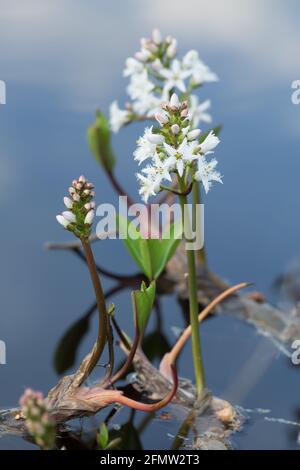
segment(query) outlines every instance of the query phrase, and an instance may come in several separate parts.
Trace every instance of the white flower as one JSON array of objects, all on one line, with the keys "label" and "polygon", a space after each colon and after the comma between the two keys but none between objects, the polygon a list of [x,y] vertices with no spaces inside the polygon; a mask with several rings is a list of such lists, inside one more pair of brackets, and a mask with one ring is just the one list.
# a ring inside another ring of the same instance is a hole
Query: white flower
[{"label": "white flower", "polygon": [[142,174],[138,174],[136,175],[141,185],[139,193],[142,197],[145,202],[147,202],[149,197],[156,195],[160,191],[160,187],[163,180],[168,180],[166,181],[173,182],[170,173],[173,166],[172,158],[170,157],[162,160],[156,153],[153,158],[153,164],[148,166],[142,170]]},{"label": "white flower", "polygon": [[198,85],[207,82],[213,82],[218,81],[217,75],[210,70],[209,67],[200,60],[197,50],[190,50],[184,57],[182,62],[183,68],[190,72],[193,84]]},{"label": "white flower", "polygon": [[67,228],[69,226],[70,222],[67,220],[61,215],[57,215],[56,218],[59,223],[65,228]]},{"label": "white flower", "polygon": [[121,110],[118,105],[118,101],[114,101],[110,106],[110,126],[113,132],[117,133],[121,127],[129,121],[129,112],[125,110]]},{"label": "white flower", "polygon": [[210,131],[210,132],[203,142],[200,145],[200,150],[202,154],[207,155],[213,153],[213,151],[217,146],[220,142],[219,138],[215,135],[213,131]]},{"label": "white flower", "polygon": [[132,75],[131,78],[129,86],[127,87],[127,91],[132,100],[143,98],[154,89],[154,84],[148,79],[148,75],[147,70],[145,70],[141,73]]},{"label": "white flower", "polygon": [[184,82],[185,79],[190,76],[190,71],[182,68],[182,65],[179,60],[175,59],[172,63],[170,68],[165,68],[160,71],[160,75],[166,80],[164,88],[164,92],[169,91],[173,88],[178,88],[183,94],[186,90],[186,86]]},{"label": "white flower", "polygon": [[153,135],[152,131],[153,127],[151,126],[150,128],[146,128],[143,136],[139,138],[138,143],[137,141],[138,146],[133,155],[134,155],[134,159],[138,161],[139,163],[140,164],[149,158],[154,158],[154,157],[156,153],[156,147],[157,147],[155,143],[151,143],[149,139]]},{"label": "white flower", "polygon": [[204,156],[200,156],[197,163],[198,169],[193,178],[197,181],[202,182],[206,193],[211,189],[212,181],[223,183],[221,175],[215,168],[218,162],[215,158],[209,162],[207,162]]},{"label": "white flower", "polygon": [[177,149],[173,147],[168,144],[164,143],[165,150],[170,158],[168,164],[169,162],[170,167],[177,170],[180,177],[183,175],[185,164],[189,164],[194,160],[198,158],[193,152],[194,146],[188,143],[186,137]]},{"label": "white flower", "polygon": [[140,115],[144,115],[144,114],[150,117],[154,116],[155,113],[161,110],[161,102],[162,100],[151,93],[148,93],[143,96],[133,103],[133,108],[134,112]]},{"label": "white flower", "polygon": [[146,204],[150,196],[155,196],[159,190],[160,182],[158,188],[157,186],[157,182],[150,177],[148,177],[138,173],[136,176],[140,183],[140,188],[139,193]]},{"label": "white flower", "polygon": [[126,67],[123,72],[123,74],[125,77],[137,74],[142,73],[144,69],[144,65],[141,62],[134,58],[130,57],[126,59]]},{"label": "white flower", "polygon": [[212,119],[211,115],[206,112],[211,106],[211,101],[209,100],[204,101],[204,102],[199,104],[198,97],[195,95],[191,95],[190,100],[190,111],[189,115],[192,122],[193,122],[193,126],[197,127],[200,122],[211,123]]}]

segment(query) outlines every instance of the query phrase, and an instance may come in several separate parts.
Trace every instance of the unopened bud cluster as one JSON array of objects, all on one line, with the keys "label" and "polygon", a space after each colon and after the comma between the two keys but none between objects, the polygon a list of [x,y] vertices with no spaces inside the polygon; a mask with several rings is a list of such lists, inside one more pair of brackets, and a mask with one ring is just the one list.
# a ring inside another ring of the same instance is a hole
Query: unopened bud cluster
[{"label": "unopened bud cluster", "polygon": [[154,29],[151,38],[141,38],[141,49],[135,55],[136,59],[142,62],[155,62],[154,67],[157,66],[156,68],[160,68],[162,64],[168,64],[170,59],[171,59],[176,55],[177,51],[177,40],[170,35],[165,38],[163,38],[161,33],[158,29]]},{"label": "unopened bud cluster", "polygon": [[28,388],[24,393],[19,402],[21,407],[21,413],[25,420],[28,431],[35,441],[38,446],[45,450],[48,450],[52,449],[55,441],[56,431],[55,422],[50,415],[49,408],[41,392],[36,392]]},{"label": "unopened bud cluster", "polygon": [[64,197],[64,203],[67,209],[68,210],[62,212],[62,214],[56,216],[57,221],[66,229],[74,233],[78,238],[87,239],[90,235],[95,212],[95,203],[93,200],[95,196],[94,185],[86,180],[85,176],[80,176],[77,180],[73,180],[72,184],[68,191],[69,193],[69,197]]}]

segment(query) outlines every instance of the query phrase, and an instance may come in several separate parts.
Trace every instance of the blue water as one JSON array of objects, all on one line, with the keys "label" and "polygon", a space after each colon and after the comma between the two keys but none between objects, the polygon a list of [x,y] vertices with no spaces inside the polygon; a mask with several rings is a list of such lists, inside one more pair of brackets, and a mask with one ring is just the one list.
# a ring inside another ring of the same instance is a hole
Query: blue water
[{"label": "blue water", "polygon": [[[0,366],[0,407],[14,406],[26,386],[46,391],[59,379],[53,368],[52,358],[56,343],[64,332],[93,301],[93,295],[85,267],[78,258],[67,252],[48,252],[43,249],[45,241],[70,240],[70,234],[64,232],[55,221],[55,215],[62,210],[62,198],[71,180],[82,173],[95,182],[98,202],[118,202],[101,170],[88,151],[85,134],[98,106],[106,112],[110,102],[117,97],[122,104],[126,99],[125,91],[126,81],[121,75],[124,60],[138,48],[138,37],[150,33],[152,26],[163,26],[164,32],[179,36],[181,52],[196,47],[221,79],[220,83],[207,86],[201,92],[202,99],[212,98],[214,122],[223,124],[222,141],[216,153],[225,185],[217,185],[205,199],[205,239],[210,268],[229,281],[254,281],[257,288],[275,300],[272,282],[300,252],[298,207],[299,177],[300,107],[291,104],[291,82],[299,77],[299,55],[293,54],[296,40],[300,34],[295,18],[299,15],[299,3],[290,0],[272,7],[270,2],[257,3],[257,23],[250,38],[244,39],[247,29],[243,12],[235,19],[236,31],[215,37],[207,31],[207,23],[201,33],[202,10],[209,6],[206,1],[185,1],[187,11],[183,25],[178,19],[179,2],[163,2],[173,6],[174,24],[154,7],[151,14],[137,2],[71,1],[50,2],[32,0],[21,5],[14,1],[0,0],[0,37],[3,51],[0,56],[0,79],[5,80],[7,88],[7,105],[0,105],[0,152],[1,272],[0,295],[1,300],[0,337],[7,344],[7,364]],[[299,406],[297,368],[290,367],[287,359],[270,354],[271,345],[256,335],[254,330],[238,321],[220,317],[203,326],[203,338],[209,385],[215,393],[247,408],[270,408],[272,416],[296,421]],[[297,435],[290,426],[265,422],[262,417],[254,417],[245,431],[235,439],[239,448],[297,448]],[[117,175],[137,199],[136,165],[132,158],[136,140],[143,130],[142,125],[135,125],[120,132],[113,140],[118,159]],[[100,242],[95,251],[99,263],[121,273],[132,273],[135,268],[120,242]],[[248,392],[239,393],[238,377],[248,357],[255,353],[263,340],[262,353],[273,356],[268,366]],[[131,332],[130,296],[128,291],[114,298],[120,323]],[[165,325],[183,325],[175,299],[163,299]],[[96,330],[92,327],[78,350],[78,361],[91,348]],[[150,425],[143,436],[144,446],[154,448],[161,442],[160,436],[155,440]],[[26,444],[6,437],[0,440],[1,448],[19,448]],[[188,349],[180,362],[186,376],[192,376]],[[276,56],[277,18],[282,18],[280,33],[286,35]],[[225,25],[238,14],[231,0]],[[162,436],[166,435],[166,424],[158,424]],[[223,10],[215,8],[216,24]],[[199,18],[199,28],[193,27],[194,17]],[[267,10],[271,21],[263,23]],[[111,287],[111,281],[104,280],[105,288]],[[164,447],[168,447],[168,438],[164,437]],[[220,360],[228,366],[220,368]]]}]

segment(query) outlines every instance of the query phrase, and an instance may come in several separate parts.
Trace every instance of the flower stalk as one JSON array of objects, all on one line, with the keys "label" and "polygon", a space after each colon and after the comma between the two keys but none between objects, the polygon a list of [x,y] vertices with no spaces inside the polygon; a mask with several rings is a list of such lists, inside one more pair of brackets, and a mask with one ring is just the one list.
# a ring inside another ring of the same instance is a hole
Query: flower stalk
[{"label": "flower stalk", "polygon": [[[190,322],[192,334],[192,350],[194,367],[196,391],[197,398],[199,398],[205,386],[205,378],[202,355],[200,334],[198,322],[198,308],[197,285],[196,268],[195,251],[190,249],[186,251],[188,270],[188,281],[189,303],[189,308]],[[192,228],[188,210],[185,209],[188,203],[187,196],[182,194],[179,198],[182,214],[182,222],[185,229],[186,233],[191,233]],[[185,187],[183,179],[179,177],[178,184],[183,194],[185,190]]]},{"label": "flower stalk", "polygon": [[97,364],[101,356],[108,339],[109,324],[108,323],[108,315],[103,291],[90,243],[90,238],[93,221],[95,213],[94,190],[94,185],[86,180],[85,176],[80,176],[77,180],[73,180],[71,187],[69,189],[69,194],[72,198],[64,197],[64,203],[68,210],[57,216],[57,220],[65,229],[74,233],[74,235],[80,239],[85,256],[91,279],[95,293],[99,317],[97,339],[93,349],[84,375],[83,380],[90,374]]}]

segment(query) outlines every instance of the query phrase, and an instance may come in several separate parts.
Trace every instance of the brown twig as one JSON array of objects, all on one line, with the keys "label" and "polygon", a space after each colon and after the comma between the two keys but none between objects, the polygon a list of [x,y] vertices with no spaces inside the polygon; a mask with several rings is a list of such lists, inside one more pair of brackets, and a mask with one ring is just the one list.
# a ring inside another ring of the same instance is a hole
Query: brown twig
[{"label": "brown twig", "polygon": [[[162,360],[160,366],[160,370],[165,376],[165,369],[169,370],[169,364],[175,363],[179,354],[190,336],[192,331],[191,325],[189,325],[184,331],[170,352],[165,355]],[[252,284],[248,283],[241,283],[229,288],[218,296],[200,313],[198,317],[198,321],[201,322],[210,314],[215,307],[228,297],[243,288],[249,287]]]}]

